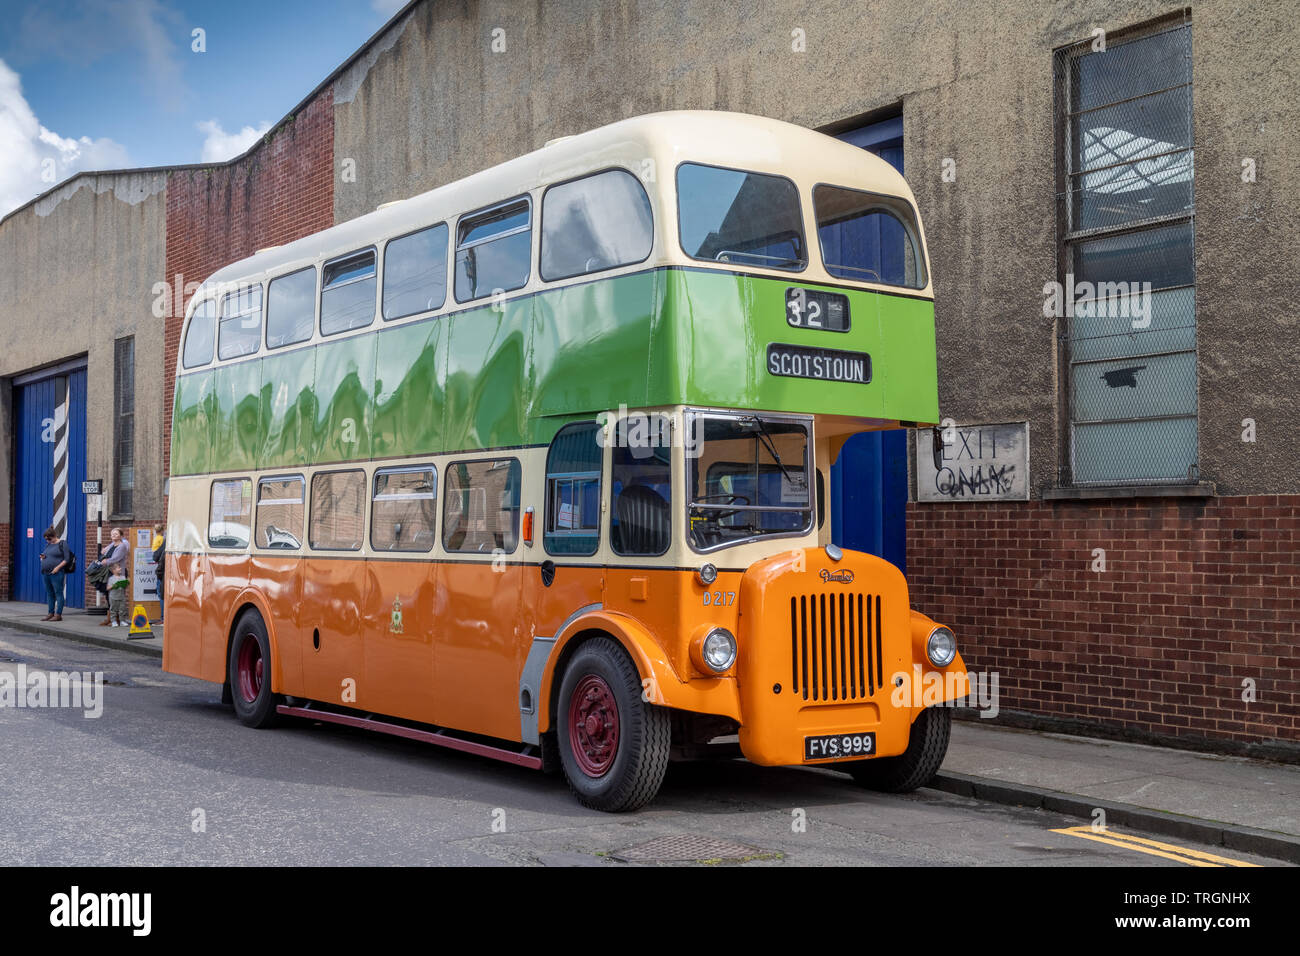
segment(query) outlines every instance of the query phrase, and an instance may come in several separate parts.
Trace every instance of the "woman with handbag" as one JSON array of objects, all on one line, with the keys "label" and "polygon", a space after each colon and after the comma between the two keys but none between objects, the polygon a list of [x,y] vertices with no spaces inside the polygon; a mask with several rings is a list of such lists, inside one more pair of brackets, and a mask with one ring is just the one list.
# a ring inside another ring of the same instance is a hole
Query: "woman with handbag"
[{"label": "woman with handbag", "polygon": [[43,534],[46,545],[40,556],[42,578],[46,588],[48,614],[42,621],[61,622],[65,598],[65,580],[72,557],[66,542],[59,538],[55,528],[51,526]]}]

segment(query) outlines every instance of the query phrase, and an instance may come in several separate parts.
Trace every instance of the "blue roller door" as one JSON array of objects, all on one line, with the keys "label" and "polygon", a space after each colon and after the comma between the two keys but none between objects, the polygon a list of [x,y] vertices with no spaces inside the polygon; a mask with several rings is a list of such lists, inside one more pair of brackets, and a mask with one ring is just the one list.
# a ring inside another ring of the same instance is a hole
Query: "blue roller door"
[{"label": "blue roller door", "polygon": [[44,602],[46,595],[39,568],[44,530],[56,522],[56,506],[64,527],[63,532],[77,556],[78,570],[67,579],[65,594],[68,607],[84,607],[86,500],[80,485],[86,477],[86,375],[84,367],[37,381],[15,386],[13,407],[15,428],[12,588],[14,600]]},{"label": "blue roller door", "polygon": [[[907,431],[899,430],[856,435],[847,441],[831,471],[832,540],[841,546],[877,555],[906,571],[906,539],[905,518],[907,499]],[[903,172],[903,122],[900,116],[838,134],[838,138],[873,152]]]}]

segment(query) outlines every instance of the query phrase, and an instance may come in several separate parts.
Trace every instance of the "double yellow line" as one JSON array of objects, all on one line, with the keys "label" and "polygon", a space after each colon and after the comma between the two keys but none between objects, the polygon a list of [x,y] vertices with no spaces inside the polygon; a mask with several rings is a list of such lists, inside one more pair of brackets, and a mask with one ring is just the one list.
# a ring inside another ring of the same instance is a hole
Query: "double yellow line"
[{"label": "double yellow line", "polygon": [[1256,867],[1260,865],[1126,834],[1121,834],[1109,829],[1095,831],[1088,825],[1053,830],[1052,832],[1070,835],[1114,846],[1165,858],[1188,865],[1200,867]]}]

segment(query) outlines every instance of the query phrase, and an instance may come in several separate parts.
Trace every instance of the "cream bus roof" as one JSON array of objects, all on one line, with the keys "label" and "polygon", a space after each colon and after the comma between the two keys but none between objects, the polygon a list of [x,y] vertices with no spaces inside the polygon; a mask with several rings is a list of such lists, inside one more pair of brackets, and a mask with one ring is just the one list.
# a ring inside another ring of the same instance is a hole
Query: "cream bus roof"
[{"label": "cream bus roof", "polygon": [[[676,234],[676,208],[671,199],[675,169],[680,162],[689,161],[785,175],[796,179],[804,189],[826,182],[902,197],[915,204],[904,178],[888,163],[858,147],[797,125],[762,117],[721,111],[675,111],[642,115],[555,141],[541,149],[402,201],[386,204],[377,211],[228,265],[212,275],[203,286],[263,279],[269,274],[281,274],[455,217],[542,187],[610,166],[624,166],[639,174],[646,183],[663,235]],[[655,256],[655,262],[687,261],[676,243],[662,243]],[[191,308],[201,297],[194,295]]]}]

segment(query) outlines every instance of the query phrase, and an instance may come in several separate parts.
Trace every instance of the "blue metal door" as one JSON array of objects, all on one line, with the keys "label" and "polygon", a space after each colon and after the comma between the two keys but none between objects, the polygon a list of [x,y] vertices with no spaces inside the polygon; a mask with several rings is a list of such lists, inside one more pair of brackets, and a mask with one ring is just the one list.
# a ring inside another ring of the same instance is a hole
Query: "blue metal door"
[{"label": "blue metal door", "polygon": [[[832,540],[840,546],[877,555],[906,571],[906,542],[905,515],[908,496],[907,479],[908,431],[898,430],[856,435],[846,442],[831,472]],[[900,116],[838,134],[838,138],[873,152],[903,172],[903,122]]]},{"label": "blue metal door", "polygon": [[48,526],[57,525],[77,556],[77,571],[66,579],[65,594],[68,607],[84,607],[86,500],[80,489],[86,474],[86,375],[84,367],[14,388],[15,443],[12,584],[14,600],[45,603],[46,595],[40,572],[39,556],[44,544],[42,534]]}]

